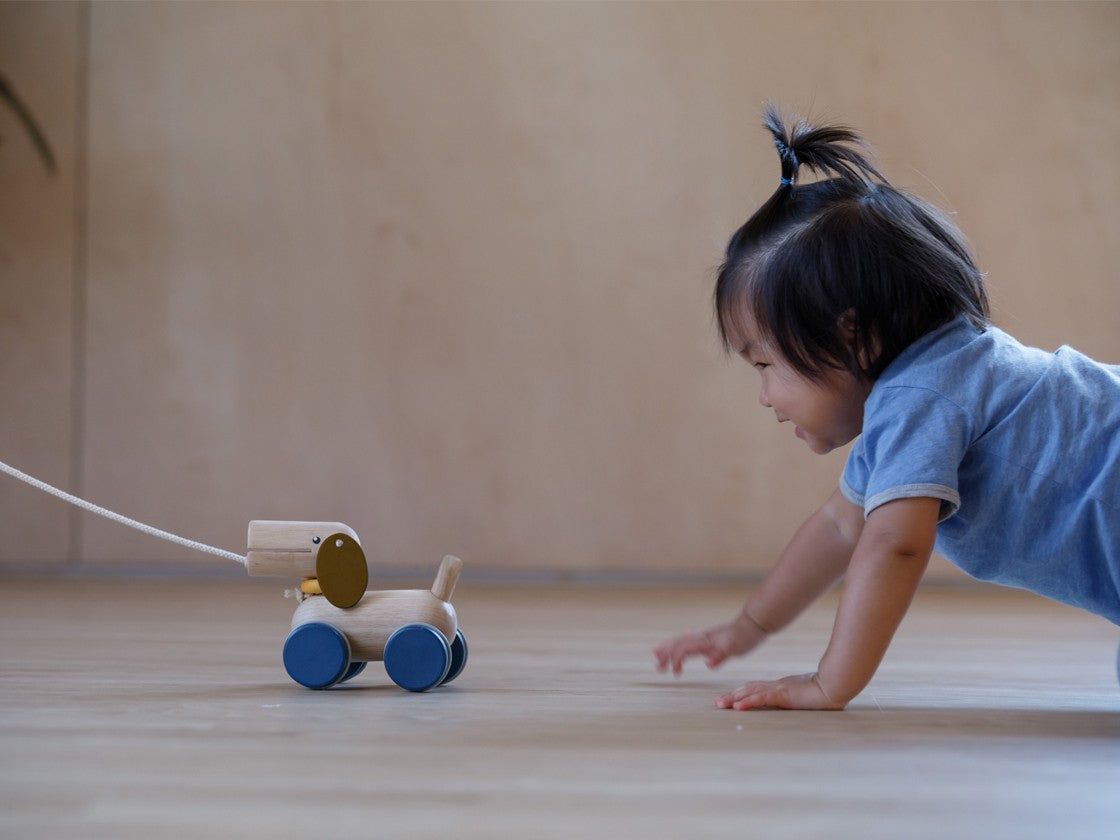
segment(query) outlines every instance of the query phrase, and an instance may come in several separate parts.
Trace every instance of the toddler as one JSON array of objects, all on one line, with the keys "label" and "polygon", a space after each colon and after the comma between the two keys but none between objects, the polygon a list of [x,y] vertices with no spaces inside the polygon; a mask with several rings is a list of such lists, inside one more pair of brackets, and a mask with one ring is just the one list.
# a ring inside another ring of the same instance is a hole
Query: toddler
[{"label": "toddler", "polygon": [[[1021,587],[1120,623],[1120,366],[1103,365],[1065,346],[1053,354],[1023,345],[991,324],[983,279],[960,232],[946,215],[916,196],[892,186],[871,164],[860,137],[848,128],[797,123],[790,130],[772,107],[764,115],[782,163],[778,189],[731,238],[715,289],[715,306],[723,344],[753,366],[761,377],[759,400],[816,453],[828,452],[855,439],[837,489],[800,528],[739,614],[725,624],[673,638],[654,649],[658,669],[680,674],[685,659],[701,655],[710,669],[749,651],[790,622],[843,576],[844,584],[831,638],[815,673],[747,683],[715,700],[719,708],[843,709],[870,681],[909,605],[934,549],[976,578]],[[801,166],[821,175],[814,183],[799,183]]]}]

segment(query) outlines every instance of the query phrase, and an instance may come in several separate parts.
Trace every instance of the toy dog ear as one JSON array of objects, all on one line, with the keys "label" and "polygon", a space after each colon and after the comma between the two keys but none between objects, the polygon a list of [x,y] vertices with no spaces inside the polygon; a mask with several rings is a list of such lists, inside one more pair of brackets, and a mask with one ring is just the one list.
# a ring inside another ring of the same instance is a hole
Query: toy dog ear
[{"label": "toy dog ear", "polygon": [[344,533],[336,533],[322,540],[316,555],[316,576],[323,594],[331,604],[341,609],[349,609],[360,601],[368,586],[368,568],[364,553],[356,540]]}]

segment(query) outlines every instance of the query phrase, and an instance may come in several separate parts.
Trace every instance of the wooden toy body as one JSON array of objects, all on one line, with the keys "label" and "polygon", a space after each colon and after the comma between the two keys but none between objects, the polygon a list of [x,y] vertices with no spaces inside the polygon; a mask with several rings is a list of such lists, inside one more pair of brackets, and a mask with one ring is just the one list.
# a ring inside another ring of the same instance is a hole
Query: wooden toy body
[{"label": "wooden toy body", "polygon": [[457,615],[451,604],[440,599],[428,590],[368,590],[356,606],[343,610],[332,605],[322,596],[310,596],[298,606],[292,620],[292,629],[311,622],[325,622],[335,627],[344,634],[349,642],[352,661],[379,661],[383,659],[386,641],[398,628],[411,623],[424,623],[436,628],[450,644],[454,641],[457,628]]}]

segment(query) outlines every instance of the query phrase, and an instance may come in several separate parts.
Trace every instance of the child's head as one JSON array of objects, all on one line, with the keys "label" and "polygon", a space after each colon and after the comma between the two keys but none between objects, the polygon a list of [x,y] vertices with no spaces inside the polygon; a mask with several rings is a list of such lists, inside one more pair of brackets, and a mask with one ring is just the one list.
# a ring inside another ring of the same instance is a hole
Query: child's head
[{"label": "child's head", "polygon": [[[988,303],[982,277],[960,232],[946,215],[918,197],[890,185],[867,159],[860,136],[849,128],[830,126],[815,128],[802,121],[789,130],[772,106],[764,114],[782,162],[779,188],[731,238],[716,286],[715,306],[722,339],[729,350],[739,351],[748,326],[808,380],[821,380],[832,370],[847,370],[871,382],[912,342],[963,313],[980,329],[988,322]],[[827,177],[810,184],[797,184],[801,165]]]}]

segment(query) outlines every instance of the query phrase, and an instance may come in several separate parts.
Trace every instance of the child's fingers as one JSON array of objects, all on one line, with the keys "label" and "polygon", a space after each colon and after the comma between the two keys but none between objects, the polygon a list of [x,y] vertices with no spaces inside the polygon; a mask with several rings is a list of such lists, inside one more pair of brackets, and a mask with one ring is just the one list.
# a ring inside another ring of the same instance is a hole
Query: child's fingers
[{"label": "child's fingers", "polygon": [[671,643],[654,649],[653,653],[655,657],[657,670],[664,671],[671,667],[675,671],[679,672],[680,667],[681,657],[675,644]]},{"label": "child's fingers", "polygon": [[741,710],[756,708],[789,708],[788,698],[783,691],[780,681],[753,681],[739,687],[733,691],[718,698],[716,702],[717,707]]},{"label": "child's fingers", "polygon": [[654,654],[659,672],[670,668],[673,674],[680,676],[685,660],[692,656],[709,653],[709,646],[705,634],[689,633],[655,649]]},{"label": "child's fingers", "polygon": [[655,658],[658,670],[665,670],[669,665],[673,658],[673,654],[677,641],[673,640],[662,644],[654,648],[652,652]]},{"label": "child's fingers", "polygon": [[694,653],[689,646],[680,646],[674,650],[670,658],[672,672],[675,676],[679,676],[682,672],[684,661]]},{"label": "child's fingers", "polygon": [[782,707],[781,699],[777,694],[774,683],[754,682],[743,685],[727,694],[721,696],[716,699],[717,708],[744,710],[753,708]]},{"label": "child's fingers", "polygon": [[726,661],[728,657],[728,652],[710,639],[705,639],[703,644],[695,651],[695,655],[703,656],[706,667],[710,670],[716,669]]},{"label": "child's fingers", "polygon": [[776,681],[756,681],[747,683],[731,692],[716,698],[716,707],[721,708],[743,710],[763,708],[802,709],[812,709],[817,710],[842,708],[825,696],[810,674],[787,677]]},{"label": "child's fingers", "polygon": [[737,710],[746,710],[758,708],[792,708],[788,698],[783,690],[777,684],[763,684],[737,698],[731,707]]}]

